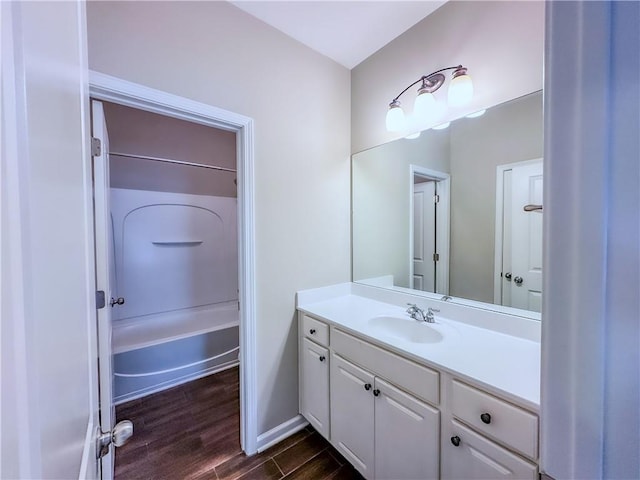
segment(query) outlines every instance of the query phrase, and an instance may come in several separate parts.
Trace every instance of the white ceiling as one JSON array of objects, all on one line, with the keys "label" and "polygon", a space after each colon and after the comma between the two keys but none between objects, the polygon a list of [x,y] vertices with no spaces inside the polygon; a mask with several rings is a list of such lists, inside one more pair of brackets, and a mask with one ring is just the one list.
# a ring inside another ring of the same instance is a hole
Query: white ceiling
[{"label": "white ceiling", "polygon": [[251,1],[237,0],[231,2],[236,6],[322,54],[351,69],[444,4],[447,0],[395,1],[319,1],[315,0],[279,1],[264,0],[260,1]]}]

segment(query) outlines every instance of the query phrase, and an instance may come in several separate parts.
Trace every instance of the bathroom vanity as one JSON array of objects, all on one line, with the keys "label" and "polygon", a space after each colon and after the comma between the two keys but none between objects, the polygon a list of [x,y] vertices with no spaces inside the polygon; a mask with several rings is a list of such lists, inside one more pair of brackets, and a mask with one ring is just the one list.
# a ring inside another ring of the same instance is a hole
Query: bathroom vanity
[{"label": "bathroom vanity", "polygon": [[[540,324],[535,320],[352,283],[298,292],[300,413],[367,479],[424,479],[537,478],[539,413],[540,347]],[[437,310],[434,323],[419,322],[406,315],[406,303],[415,303],[426,312],[429,307]]]}]

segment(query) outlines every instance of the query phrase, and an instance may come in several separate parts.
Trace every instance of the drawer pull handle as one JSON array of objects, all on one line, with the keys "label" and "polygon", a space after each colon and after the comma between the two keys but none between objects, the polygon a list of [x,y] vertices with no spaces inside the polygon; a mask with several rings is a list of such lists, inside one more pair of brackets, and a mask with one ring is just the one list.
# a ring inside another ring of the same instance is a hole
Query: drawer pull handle
[{"label": "drawer pull handle", "polygon": [[368,391],[372,388],[372,385],[368,383],[366,384],[364,384],[364,388],[367,392]]},{"label": "drawer pull handle", "polygon": [[313,329],[313,328],[309,330],[309,333],[312,335],[316,333],[316,329]]},{"label": "drawer pull handle", "polygon": [[380,395],[380,390],[378,389],[374,389],[373,391],[373,395],[377,397],[378,396]]},{"label": "drawer pull handle", "polygon": [[486,424],[490,424],[491,422],[491,415],[488,413],[482,413],[480,417],[482,422]]},{"label": "drawer pull handle", "polygon": [[325,356],[320,356],[319,359],[320,362],[324,362],[325,360]]},{"label": "drawer pull handle", "polygon": [[452,436],[454,437],[451,437],[451,443],[456,447],[458,447],[460,445],[461,441],[460,437],[456,436]]}]

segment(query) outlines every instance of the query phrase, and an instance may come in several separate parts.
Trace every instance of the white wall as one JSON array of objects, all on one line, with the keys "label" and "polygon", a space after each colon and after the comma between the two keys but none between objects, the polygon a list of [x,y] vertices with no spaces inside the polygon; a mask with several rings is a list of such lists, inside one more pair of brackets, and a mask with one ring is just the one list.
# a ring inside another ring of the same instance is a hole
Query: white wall
[{"label": "white wall", "polygon": [[[408,85],[422,76],[441,68],[461,64],[467,67],[473,80],[475,92],[473,101],[466,107],[449,109],[446,115],[433,122],[435,124],[542,89],[543,71],[544,2],[472,1],[450,1],[357,66],[352,71],[352,153],[407,135],[387,132],[385,128],[385,117],[389,102]],[[406,113],[411,113],[417,87],[407,92],[401,97]],[[448,81],[435,95],[438,99],[446,102]]]},{"label": "white wall", "polygon": [[[91,225],[91,174],[88,148],[86,85],[86,56],[84,30],[84,4],[77,2],[15,2],[9,5],[2,3],[3,62],[8,58],[13,65],[3,64],[2,159],[2,410],[2,478],[76,478],[80,475],[85,437],[93,430],[97,388],[95,348],[95,317],[93,261],[93,239],[87,236]],[[87,465],[90,471],[95,463],[95,452]],[[13,48],[11,53],[4,50],[7,39]]]},{"label": "white wall", "polygon": [[640,166],[640,89],[640,57],[637,52],[640,41],[640,4],[636,2],[551,2],[547,14],[547,42],[545,94],[545,187],[544,192],[545,264],[542,334],[541,435],[541,470],[556,478],[585,478],[630,479],[640,478]]},{"label": "white wall", "polygon": [[297,329],[294,319],[294,295],[296,290],[350,280],[349,203],[350,75],[347,69],[316,53],[226,2],[88,2],[89,63],[91,69],[246,115],[255,119],[256,231],[257,292],[258,432],[264,432],[295,416],[298,411],[297,384]]}]

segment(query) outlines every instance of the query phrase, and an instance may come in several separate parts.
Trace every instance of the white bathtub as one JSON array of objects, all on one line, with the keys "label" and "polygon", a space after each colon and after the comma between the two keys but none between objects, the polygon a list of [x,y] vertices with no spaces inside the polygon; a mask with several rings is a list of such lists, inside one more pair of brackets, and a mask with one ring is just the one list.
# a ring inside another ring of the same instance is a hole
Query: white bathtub
[{"label": "white bathtub", "polygon": [[140,397],[238,365],[239,339],[239,320],[237,302],[228,302],[223,304],[139,317],[132,320],[115,321],[113,331],[114,369],[114,399],[116,404]]},{"label": "white bathtub", "polygon": [[143,396],[238,364],[239,336],[236,198],[122,189],[113,188],[111,192],[111,208],[113,235],[113,265],[115,296],[125,297],[125,303],[113,309],[114,390],[116,403]]}]

